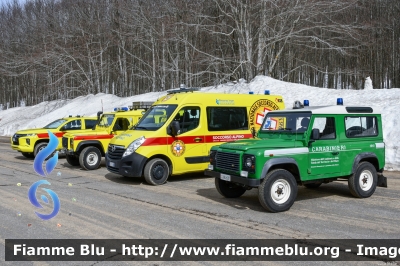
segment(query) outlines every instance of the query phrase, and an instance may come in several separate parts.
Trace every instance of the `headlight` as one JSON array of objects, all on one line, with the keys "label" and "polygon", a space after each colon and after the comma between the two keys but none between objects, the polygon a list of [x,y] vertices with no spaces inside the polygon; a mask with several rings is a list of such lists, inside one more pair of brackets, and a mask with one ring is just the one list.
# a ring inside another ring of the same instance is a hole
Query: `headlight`
[{"label": "headlight", "polygon": [[30,133],[32,134],[26,134],[26,137],[32,137],[37,135],[34,133]]},{"label": "headlight", "polygon": [[255,157],[252,155],[246,154],[243,156],[243,160],[242,162],[243,164],[242,169],[249,172],[250,173],[254,173],[255,171]]},{"label": "headlight", "polygon": [[128,156],[129,155],[136,151],[144,142],[145,141],[145,137],[143,136],[133,141],[127,148],[124,153],[122,157]]},{"label": "headlight", "polygon": [[216,151],[210,151],[209,160],[210,164],[212,165],[216,165]]},{"label": "headlight", "polygon": [[245,164],[247,168],[251,168],[252,164],[252,159],[249,157],[248,157],[245,162]]}]

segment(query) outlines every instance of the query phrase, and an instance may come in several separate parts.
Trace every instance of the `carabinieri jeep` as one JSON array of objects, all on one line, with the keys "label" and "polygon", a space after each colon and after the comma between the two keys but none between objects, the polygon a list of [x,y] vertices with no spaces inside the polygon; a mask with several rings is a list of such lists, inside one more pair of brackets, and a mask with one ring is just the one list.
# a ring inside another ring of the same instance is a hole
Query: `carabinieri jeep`
[{"label": "carabinieri jeep", "polygon": [[226,143],[212,148],[210,152],[210,164],[204,174],[215,177],[215,185],[219,193],[225,197],[230,198],[240,197],[247,189],[258,188],[259,201],[264,208],[271,212],[279,212],[288,210],[293,204],[297,195],[298,185],[303,185],[308,188],[318,188],[321,184],[342,179],[347,180],[349,189],[352,195],[359,198],[368,198],[374,193],[377,186],[387,187],[387,179],[382,175],[385,163],[385,145],[383,141],[382,122],[381,115],[370,107],[358,107],[342,106],[343,100],[339,97],[337,106],[309,107],[306,100],[304,105],[296,100],[293,110],[282,110],[268,112],[255,139],[249,139]]}]

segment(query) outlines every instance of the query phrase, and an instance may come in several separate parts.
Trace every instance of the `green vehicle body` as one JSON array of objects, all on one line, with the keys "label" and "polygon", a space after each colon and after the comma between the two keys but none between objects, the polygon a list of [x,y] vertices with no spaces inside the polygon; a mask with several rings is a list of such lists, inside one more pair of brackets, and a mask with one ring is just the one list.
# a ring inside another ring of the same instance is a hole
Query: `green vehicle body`
[{"label": "green vehicle body", "polygon": [[297,194],[297,185],[303,185],[309,188],[318,188],[321,184],[341,179],[348,179],[350,192],[355,196],[362,198],[369,197],[374,193],[376,186],[387,186],[386,178],[382,175],[385,163],[385,146],[383,141],[382,122],[381,115],[369,107],[346,107],[341,105],[320,107],[303,107],[298,102],[296,109],[269,112],[255,138],[226,143],[211,149],[209,167],[204,174],[215,177],[216,188],[225,197],[240,197],[246,190],[258,187],[260,203],[269,211],[276,212],[288,210],[292,205]]}]

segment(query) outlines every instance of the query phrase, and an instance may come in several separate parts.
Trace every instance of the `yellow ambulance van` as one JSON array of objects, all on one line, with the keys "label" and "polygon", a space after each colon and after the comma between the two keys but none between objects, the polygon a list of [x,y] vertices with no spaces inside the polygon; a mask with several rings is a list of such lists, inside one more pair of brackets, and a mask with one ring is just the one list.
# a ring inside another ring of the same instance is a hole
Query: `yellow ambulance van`
[{"label": "yellow ambulance van", "polygon": [[190,89],[180,89],[171,91],[166,95],[157,100],[136,125],[123,133],[111,139],[105,156],[107,169],[113,173],[128,177],[144,177],[147,183],[154,185],[159,185],[165,183],[169,176],[197,171],[203,171],[208,165],[210,148],[225,142],[253,137],[253,133],[259,128],[263,121],[264,115],[267,111],[284,109],[284,102],[281,96],[275,95],[228,94],[206,93]]}]

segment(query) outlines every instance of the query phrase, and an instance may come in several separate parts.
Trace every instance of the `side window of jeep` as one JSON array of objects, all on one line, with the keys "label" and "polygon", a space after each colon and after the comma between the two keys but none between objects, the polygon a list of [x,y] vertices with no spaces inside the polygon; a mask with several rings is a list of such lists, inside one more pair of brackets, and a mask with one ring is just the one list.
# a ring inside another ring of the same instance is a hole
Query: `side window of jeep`
[{"label": "side window of jeep", "polygon": [[247,114],[246,107],[207,107],[207,115],[208,131],[219,131],[240,130],[248,130],[248,119]]},{"label": "side window of jeep", "polygon": [[128,119],[126,118],[118,118],[115,123],[113,129],[115,131],[126,131],[129,127],[130,123]]},{"label": "side window of jeep", "polygon": [[75,120],[73,120],[67,123],[63,126],[65,130],[80,130],[81,128],[81,120],[79,119]]},{"label": "side window of jeep", "polygon": [[346,137],[351,138],[356,137],[360,137],[377,136],[378,134],[376,118],[375,116],[360,116],[358,117],[345,117],[345,119]]},{"label": "side window of jeep", "polygon": [[314,120],[313,129],[319,129],[320,133],[320,139],[336,139],[336,134],[335,121],[334,117],[316,117]]},{"label": "side window of jeep", "polygon": [[84,119],[86,120],[84,120],[85,122],[85,128],[87,129],[91,129],[97,124],[97,120]]}]

